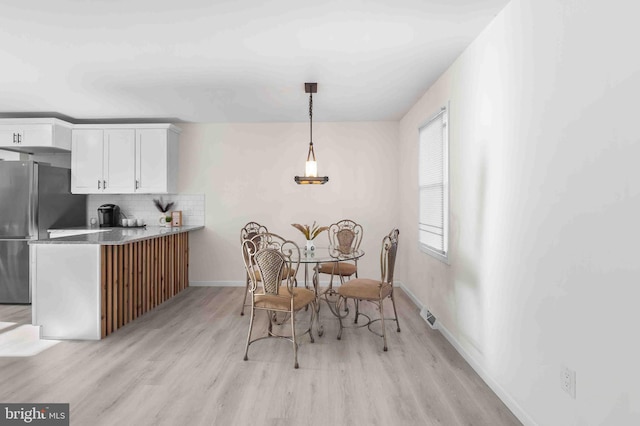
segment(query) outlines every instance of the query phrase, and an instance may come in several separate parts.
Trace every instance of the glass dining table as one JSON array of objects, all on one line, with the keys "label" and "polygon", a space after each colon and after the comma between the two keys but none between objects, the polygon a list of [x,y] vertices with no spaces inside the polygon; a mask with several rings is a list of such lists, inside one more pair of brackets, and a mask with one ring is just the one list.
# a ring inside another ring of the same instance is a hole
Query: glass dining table
[{"label": "glass dining table", "polygon": [[[316,298],[316,317],[319,337],[323,335],[323,327],[319,319],[320,299],[324,295],[326,303],[330,303],[326,296],[334,293],[331,282],[327,287],[320,287],[319,276],[318,270],[321,263],[332,262],[352,261],[361,258],[366,253],[360,249],[345,253],[333,247],[315,247],[315,250],[300,249],[300,263],[305,265],[304,274],[305,288],[313,288]],[[308,279],[310,274],[309,269],[310,264],[312,267],[311,281]],[[339,279],[339,276],[334,277]]]}]

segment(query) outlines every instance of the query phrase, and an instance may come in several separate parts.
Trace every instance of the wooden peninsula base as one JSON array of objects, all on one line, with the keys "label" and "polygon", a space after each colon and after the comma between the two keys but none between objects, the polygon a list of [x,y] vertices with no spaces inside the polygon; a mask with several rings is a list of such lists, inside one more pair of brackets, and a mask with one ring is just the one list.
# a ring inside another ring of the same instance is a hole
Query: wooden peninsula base
[{"label": "wooden peninsula base", "polygon": [[169,299],[188,287],[188,233],[181,233],[123,245],[110,246],[112,245],[101,246],[101,337],[105,337],[124,325]]}]

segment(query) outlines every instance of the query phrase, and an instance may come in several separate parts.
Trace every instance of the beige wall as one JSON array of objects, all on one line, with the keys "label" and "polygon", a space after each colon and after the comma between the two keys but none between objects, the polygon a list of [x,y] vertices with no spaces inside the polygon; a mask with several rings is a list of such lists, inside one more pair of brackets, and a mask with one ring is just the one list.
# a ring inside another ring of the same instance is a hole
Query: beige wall
[{"label": "beige wall", "polygon": [[[640,425],[640,402],[638,326],[635,312],[640,298],[639,219],[640,215],[640,129],[637,116],[640,91],[640,58],[634,41],[640,39],[639,8],[636,2],[513,0],[400,122],[400,163],[411,167],[400,167],[400,225],[403,230],[400,263],[404,283],[437,318],[454,343],[525,424],[556,425]],[[451,189],[451,265],[433,259],[417,250],[417,180],[415,163],[418,126],[444,104],[450,101]],[[560,390],[559,375],[562,364],[576,371],[576,399]]]},{"label": "beige wall", "polygon": [[[379,276],[379,251],[382,237],[397,225],[397,158],[398,122],[366,123],[314,123],[314,142],[320,175],[329,175],[329,183],[320,186],[296,185],[293,176],[303,174],[309,139],[309,123],[227,124],[181,124],[179,193],[204,193],[206,197],[205,230],[192,234],[190,280],[196,282],[210,282],[218,284],[239,284],[244,278],[243,265],[240,253],[239,232],[243,225],[252,220],[264,224],[271,230],[304,245],[304,238],[290,223],[317,223],[328,224],[347,217],[364,226],[363,248],[367,253],[360,263],[360,272],[366,276]],[[327,241],[326,233],[318,237],[321,244]]]}]

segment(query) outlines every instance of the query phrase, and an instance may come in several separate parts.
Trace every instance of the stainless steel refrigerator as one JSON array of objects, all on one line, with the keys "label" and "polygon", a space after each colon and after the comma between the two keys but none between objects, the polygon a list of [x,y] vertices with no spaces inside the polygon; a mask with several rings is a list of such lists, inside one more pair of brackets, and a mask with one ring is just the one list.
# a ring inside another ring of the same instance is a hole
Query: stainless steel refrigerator
[{"label": "stainless steel refrigerator", "polygon": [[86,196],[70,194],[70,169],[54,167],[30,161],[0,161],[0,303],[9,304],[31,304],[31,293],[29,275],[29,252],[28,241],[48,237],[47,230],[53,228],[63,228],[86,225]]}]

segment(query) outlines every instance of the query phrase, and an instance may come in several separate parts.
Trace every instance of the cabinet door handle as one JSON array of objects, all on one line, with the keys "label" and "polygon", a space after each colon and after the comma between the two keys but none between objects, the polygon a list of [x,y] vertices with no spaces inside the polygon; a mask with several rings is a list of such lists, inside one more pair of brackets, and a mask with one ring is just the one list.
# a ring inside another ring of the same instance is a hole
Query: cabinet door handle
[{"label": "cabinet door handle", "polygon": [[21,144],[22,140],[20,139],[22,139],[22,135],[19,133],[17,133],[17,143],[20,144]]},{"label": "cabinet door handle", "polygon": [[101,181],[103,182],[103,189],[106,189],[107,185],[106,186],[106,181],[105,180]]},{"label": "cabinet door handle", "polygon": [[101,184],[100,180],[96,181],[98,182],[97,186],[99,190],[101,188]]},{"label": "cabinet door handle", "polygon": [[139,189],[139,182],[136,178],[135,183],[135,189]]},{"label": "cabinet door handle", "polygon": [[17,133],[13,133],[13,143],[16,144],[17,142],[17,138],[18,134]]}]

